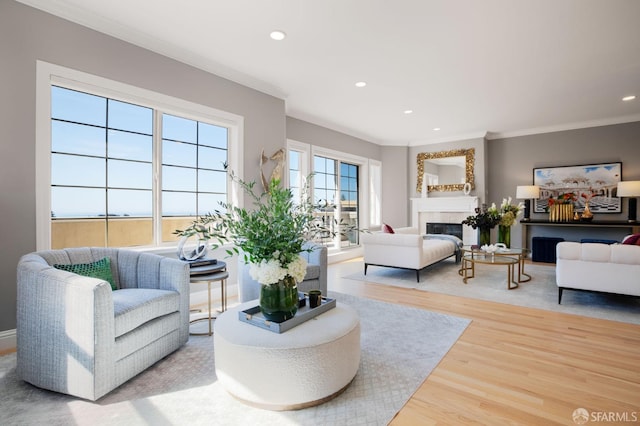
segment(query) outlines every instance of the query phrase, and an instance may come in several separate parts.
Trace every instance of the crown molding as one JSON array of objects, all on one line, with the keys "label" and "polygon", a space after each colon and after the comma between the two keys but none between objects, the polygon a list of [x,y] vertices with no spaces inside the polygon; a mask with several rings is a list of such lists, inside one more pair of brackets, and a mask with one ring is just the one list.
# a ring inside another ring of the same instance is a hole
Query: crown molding
[{"label": "crown molding", "polygon": [[488,140],[501,139],[540,134],[573,130],[611,125],[621,124],[640,121],[640,114],[633,115],[630,115],[596,120],[581,122],[569,123],[553,126],[528,129],[505,132],[488,132],[486,137]]},{"label": "crown molding", "polygon": [[445,137],[433,139],[429,139],[413,141],[409,142],[408,146],[416,146],[429,145],[441,143],[453,142],[466,140],[473,139],[481,139],[486,138],[488,132],[484,131],[480,132],[474,132],[465,134],[461,134],[453,135]]},{"label": "crown molding", "polygon": [[287,95],[282,89],[271,84],[209,59],[166,41],[162,41],[136,29],[78,7],[72,6],[58,0],[16,0],[16,1],[100,33],[104,34],[201,70],[238,84],[280,99],[286,99]]}]

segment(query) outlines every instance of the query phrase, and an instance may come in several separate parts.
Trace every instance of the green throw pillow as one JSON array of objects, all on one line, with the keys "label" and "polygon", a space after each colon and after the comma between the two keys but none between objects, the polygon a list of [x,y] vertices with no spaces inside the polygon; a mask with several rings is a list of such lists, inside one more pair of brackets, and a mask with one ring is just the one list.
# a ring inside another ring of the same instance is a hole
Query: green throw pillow
[{"label": "green throw pillow", "polygon": [[54,264],[53,266],[58,269],[65,270],[79,275],[101,279],[107,281],[111,286],[112,290],[116,290],[116,286],[113,277],[111,269],[111,263],[109,257],[104,258],[94,262],[85,264],[72,264],[68,265],[60,264]]}]

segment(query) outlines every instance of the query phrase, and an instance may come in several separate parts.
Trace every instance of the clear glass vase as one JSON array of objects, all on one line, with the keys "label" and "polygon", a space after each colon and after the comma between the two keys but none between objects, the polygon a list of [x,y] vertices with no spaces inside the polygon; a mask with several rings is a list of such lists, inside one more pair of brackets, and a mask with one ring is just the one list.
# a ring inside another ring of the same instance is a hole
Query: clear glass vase
[{"label": "clear glass vase", "polygon": [[267,320],[279,323],[283,322],[294,317],[298,308],[298,296],[297,283],[293,277],[288,275],[276,283],[261,285],[261,289],[259,302],[261,311],[263,315]]},{"label": "clear glass vase", "polygon": [[499,225],[498,232],[498,241],[499,243],[503,243],[508,248],[510,248],[511,234],[511,226],[509,226]]}]

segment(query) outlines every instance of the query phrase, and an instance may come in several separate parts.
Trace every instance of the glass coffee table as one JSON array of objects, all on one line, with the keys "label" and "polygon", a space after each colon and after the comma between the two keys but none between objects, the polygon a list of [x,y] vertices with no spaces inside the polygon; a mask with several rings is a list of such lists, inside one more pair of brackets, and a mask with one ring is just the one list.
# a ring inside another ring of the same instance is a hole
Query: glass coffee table
[{"label": "glass coffee table", "polygon": [[[525,261],[532,250],[525,248],[504,248],[494,253],[495,256],[501,256],[514,257],[519,260],[517,270],[518,272],[517,283],[529,282],[532,278],[529,274],[525,273]],[[487,254],[477,246],[471,246],[467,245],[462,248],[462,256],[467,255],[473,256],[476,255],[483,255]],[[462,266],[458,274],[463,275]]]}]

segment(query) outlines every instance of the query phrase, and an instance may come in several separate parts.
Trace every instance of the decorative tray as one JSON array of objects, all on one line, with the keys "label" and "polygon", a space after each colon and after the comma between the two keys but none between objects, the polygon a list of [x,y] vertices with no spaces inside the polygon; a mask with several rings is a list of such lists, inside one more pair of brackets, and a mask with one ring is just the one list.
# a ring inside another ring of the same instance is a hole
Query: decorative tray
[{"label": "decorative tray", "polygon": [[303,307],[299,307],[294,317],[281,323],[277,323],[267,320],[260,311],[260,307],[256,306],[238,312],[239,316],[239,320],[276,333],[282,333],[295,327],[335,307],[336,305],[336,299],[322,297],[322,301],[321,305],[315,308],[310,308],[309,305],[308,295],[305,294],[306,302]]}]

